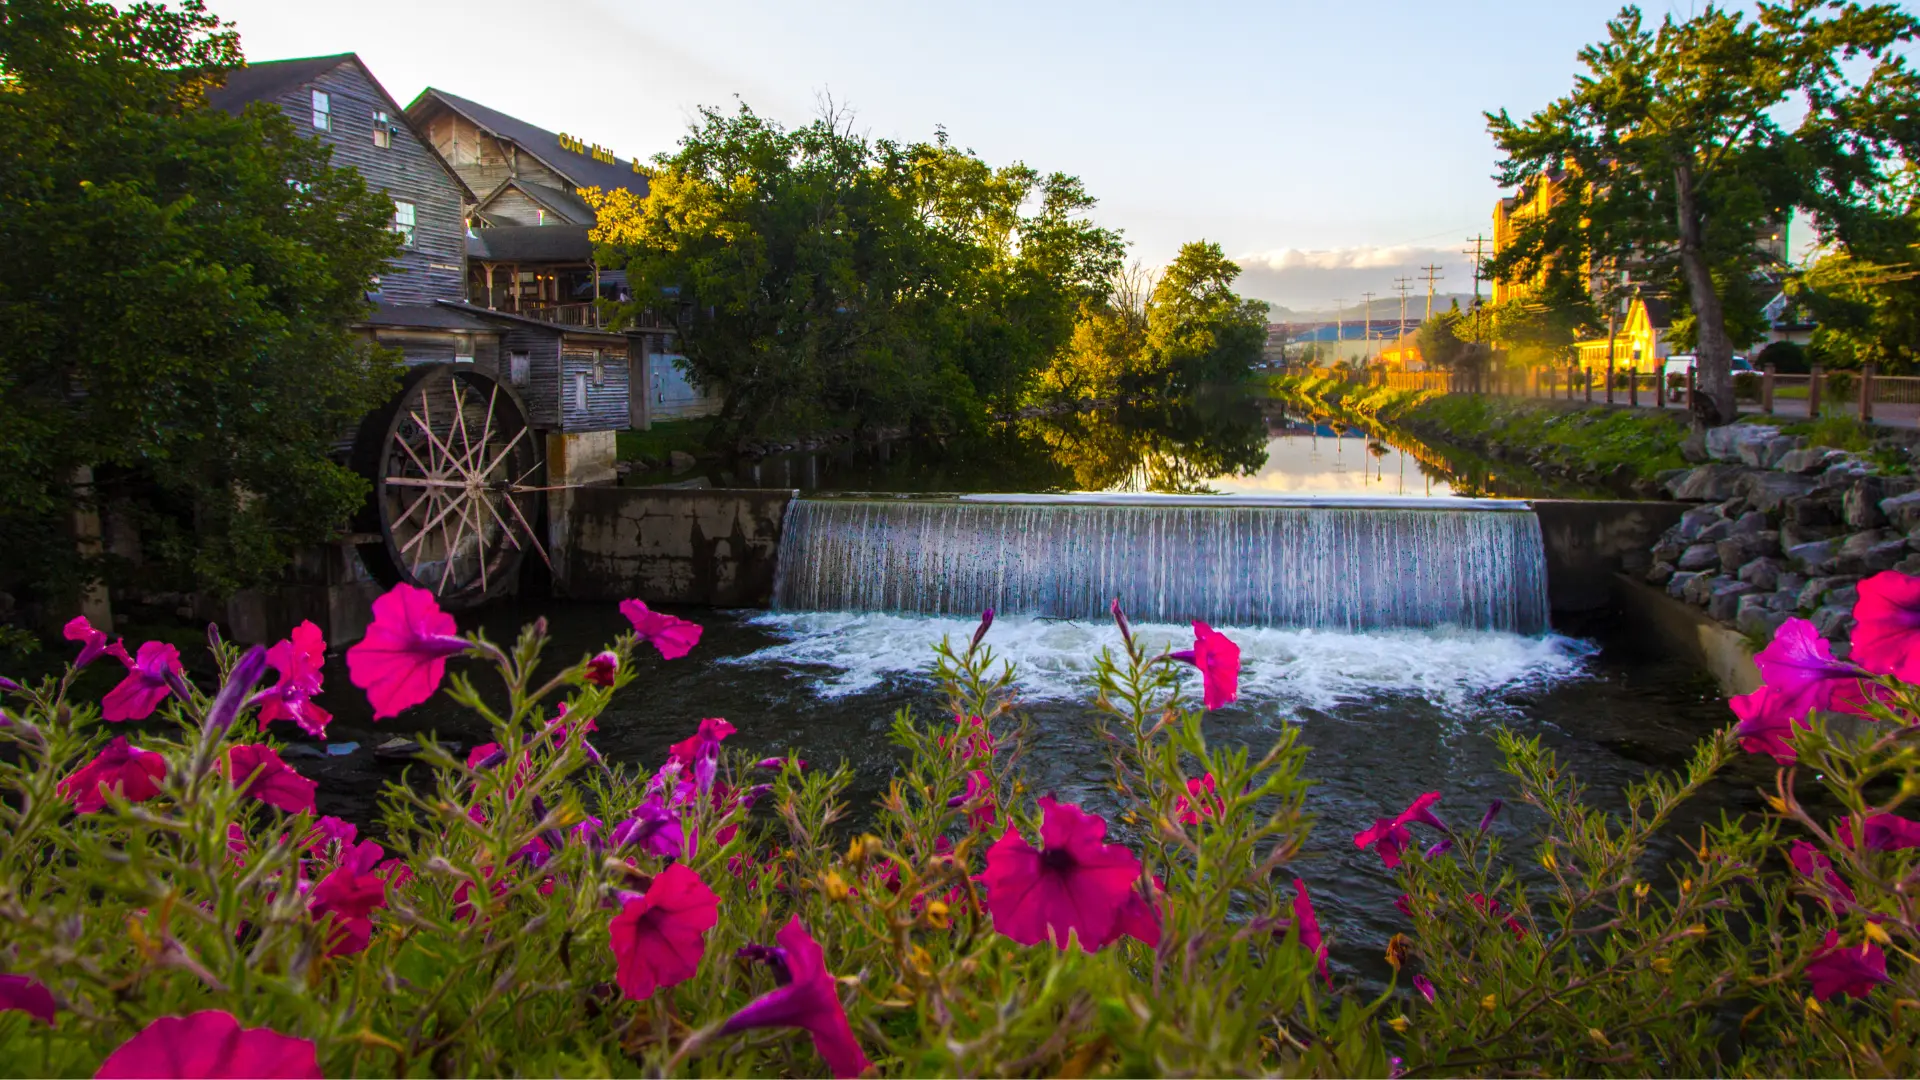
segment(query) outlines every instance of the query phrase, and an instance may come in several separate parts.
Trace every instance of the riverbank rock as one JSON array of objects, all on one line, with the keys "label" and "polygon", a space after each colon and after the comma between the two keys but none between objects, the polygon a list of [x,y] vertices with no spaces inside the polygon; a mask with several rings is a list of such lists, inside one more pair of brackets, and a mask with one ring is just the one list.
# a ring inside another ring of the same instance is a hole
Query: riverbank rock
[{"label": "riverbank rock", "polygon": [[1718,577],[1711,589],[1706,607],[1710,617],[1724,621],[1733,621],[1737,615],[1742,598],[1759,593],[1759,589],[1752,585],[1729,577]]},{"label": "riverbank rock", "polygon": [[1784,553],[1789,564],[1801,568],[1810,576],[1818,577],[1827,573],[1832,566],[1839,545],[1833,540],[1827,539],[1800,544],[1787,549]]},{"label": "riverbank rock", "polygon": [[1741,597],[1734,621],[1736,629],[1746,635],[1768,638],[1791,616],[1791,611],[1777,608],[1775,595],[1757,593]]},{"label": "riverbank rock", "polygon": [[1681,571],[1699,571],[1711,569],[1720,565],[1717,544],[1702,542],[1693,544],[1683,551],[1677,565]]},{"label": "riverbank rock", "polygon": [[1742,477],[1751,472],[1747,467],[1735,464],[1709,463],[1695,468],[1669,482],[1667,491],[1676,500],[1689,501],[1722,502],[1739,493],[1736,486]]},{"label": "riverbank rock", "polygon": [[1763,591],[1772,592],[1777,588],[1785,568],[1781,562],[1774,558],[1762,557],[1742,565],[1737,574],[1738,579]]},{"label": "riverbank rock", "polygon": [[1790,474],[1771,471],[1750,470],[1734,482],[1735,491],[1755,509],[1767,513],[1775,512],[1790,500],[1795,500],[1814,491],[1818,484],[1814,479]]},{"label": "riverbank rock", "polygon": [[1671,575],[1666,584],[1666,592],[1675,599],[1685,599],[1687,590],[1693,581],[1702,577],[1699,572],[1687,571],[1679,571]]},{"label": "riverbank rock", "polygon": [[[1705,446],[1708,456],[1717,461],[1743,460],[1751,447],[1763,447],[1771,440],[1779,436],[1779,429],[1763,425],[1731,424],[1725,426],[1708,429],[1706,433]],[[1764,451],[1753,451],[1757,458]],[[1751,466],[1757,462],[1747,461]]]},{"label": "riverbank rock", "polygon": [[1841,574],[1863,575],[1890,569],[1909,554],[1906,537],[1888,530],[1870,530],[1849,535],[1836,551],[1834,558],[1835,567]]},{"label": "riverbank rock", "polygon": [[1780,456],[1773,466],[1777,471],[1805,475],[1817,474],[1824,471],[1836,460],[1845,457],[1844,452],[1822,447],[1793,449]]},{"label": "riverbank rock", "polygon": [[1920,490],[1885,498],[1879,504],[1879,508],[1886,519],[1893,527],[1903,532],[1911,532],[1920,522]]}]

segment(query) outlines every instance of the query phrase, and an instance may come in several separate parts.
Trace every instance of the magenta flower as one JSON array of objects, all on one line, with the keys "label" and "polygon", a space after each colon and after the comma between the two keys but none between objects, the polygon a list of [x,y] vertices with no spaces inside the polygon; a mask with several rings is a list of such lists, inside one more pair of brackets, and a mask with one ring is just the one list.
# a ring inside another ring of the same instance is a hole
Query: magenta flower
[{"label": "magenta flower", "polygon": [[1399,866],[1403,851],[1412,844],[1412,835],[1408,825],[1416,822],[1445,831],[1445,825],[1429,810],[1442,796],[1437,791],[1419,795],[1404,812],[1392,818],[1379,818],[1368,828],[1355,835],[1354,842],[1362,850],[1375,847],[1388,869]]},{"label": "magenta flower", "polygon": [[687,852],[687,839],[678,815],[666,807],[658,793],[651,795],[631,811],[627,818],[615,825],[610,835],[610,845],[616,852],[628,846],[638,846],[649,854],[663,858],[680,858]]},{"label": "magenta flower", "polygon": [[1870,850],[1891,851],[1920,847],[1920,823],[1900,817],[1891,813],[1877,813],[1867,817],[1862,830],[1865,846]]},{"label": "magenta flower", "polygon": [[765,950],[765,958],[774,966],[779,987],[753,1000],[725,1022],[721,1034],[768,1027],[790,1027],[808,1030],[827,1069],[840,1078],[859,1077],[869,1065],[847,1022],[834,977],[826,970],[823,951],[795,915],[776,935],[778,950]]},{"label": "magenta flower", "polygon": [[1213,819],[1223,803],[1218,794],[1214,776],[1210,772],[1198,779],[1188,778],[1185,783],[1188,795],[1176,796],[1173,812],[1180,821],[1187,824],[1199,824],[1203,818]]},{"label": "magenta flower", "polygon": [[1413,976],[1412,983],[1415,988],[1429,1004],[1435,1003],[1437,991],[1432,981],[1423,975],[1417,974]]},{"label": "magenta flower", "polygon": [[1780,707],[1789,721],[1802,721],[1814,710],[1861,713],[1865,694],[1860,680],[1866,673],[1856,666],[1833,659],[1829,644],[1807,619],[1790,618],[1777,630],[1771,643],[1753,658],[1766,686],[1776,691]]},{"label": "magenta flower", "polygon": [[1786,701],[1776,688],[1764,685],[1751,693],[1730,698],[1729,706],[1739,720],[1734,729],[1742,749],[1749,753],[1770,755],[1781,765],[1794,763],[1797,755],[1790,742],[1796,729],[1805,727],[1804,721],[1789,720]]},{"label": "magenta flower", "polygon": [[161,790],[160,783],[168,773],[164,755],[132,747],[125,736],[113,740],[91,761],[58,784],[57,791],[62,797],[72,802],[79,813],[95,813],[105,808],[104,790],[113,789],[130,802],[142,802],[157,796]]},{"label": "magenta flower", "polygon": [[27,976],[10,974],[0,974],[0,1012],[11,1011],[20,1011],[43,1022],[49,1026],[56,1026],[57,1005],[50,992],[43,984]]},{"label": "magenta flower", "polygon": [[127,654],[121,642],[117,640],[109,643],[107,634],[94,628],[85,616],[77,616],[64,625],[63,634],[66,640],[82,643],[82,650],[73,662],[73,666],[77,669],[85,667],[102,655],[108,655],[120,660],[124,666],[133,667],[133,661]]},{"label": "magenta flower", "polygon": [[1824,894],[1824,901],[1831,912],[1856,904],[1856,895],[1832,867],[1831,861],[1815,847],[1803,840],[1795,839],[1789,847],[1789,859],[1796,872],[1815,886],[1818,891]]},{"label": "magenta flower", "polygon": [[1328,968],[1328,951],[1304,880],[1296,879],[1294,883],[1296,896],[1291,906],[1292,924],[1297,928],[1299,943],[1316,957],[1318,971],[1330,989],[1332,985]]},{"label": "magenta flower", "polygon": [[397,716],[401,711],[430,699],[443,678],[447,658],[468,650],[472,643],[458,636],[454,619],[440,610],[432,592],[401,583],[372,603],[374,619],[361,641],[348,649],[346,655],[351,683],[365,691],[374,709],[374,720]]},{"label": "magenta flower", "polygon": [[713,785],[721,743],[738,729],[722,718],[703,718],[694,735],[669,747],[669,760],[686,768],[692,774],[694,791],[704,795]]},{"label": "magenta flower", "polygon": [[950,798],[947,804],[949,808],[973,807],[968,813],[969,827],[976,831],[983,831],[996,824],[996,813],[991,780],[984,770],[970,770],[967,775],[963,793]]},{"label": "magenta flower", "polygon": [[[1157,897],[1163,890],[1159,881],[1150,882],[1144,875],[1129,892],[1116,918],[1114,933],[1115,937],[1130,936],[1150,947],[1158,947],[1162,932],[1162,919]],[[962,896],[962,889],[949,889],[949,906],[958,906],[965,901],[956,898]],[[897,872],[898,867],[889,867]]]},{"label": "magenta flower", "polygon": [[1859,948],[1839,946],[1837,930],[1828,930],[1821,947],[1814,953],[1804,971],[1812,985],[1812,996],[1824,1001],[1840,994],[1864,999],[1876,987],[1888,982],[1885,958],[1880,948],[1869,941],[1864,941]]},{"label": "magenta flower", "polygon": [[1138,861],[1124,846],[1104,844],[1105,820],[1045,795],[1037,801],[1042,813],[1042,849],[1036,851],[1017,830],[1010,829],[987,851],[985,872],[978,878],[987,888],[986,905],[998,931],[1023,946],[1050,940],[1063,951],[1071,934],[1087,952],[1097,951],[1121,936],[1118,919],[1143,871]]},{"label": "magenta flower", "polygon": [[309,700],[320,692],[326,645],[322,631],[310,621],[304,621],[292,630],[289,638],[277,643],[267,650],[266,661],[280,676],[275,685],[264,692],[259,718],[260,730],[276,720],[289,720],[314,737],[323,738],[332,714]]},{"label": "magenta flower", "polygon": [[619,603],[619,609],[630,621],[639,640],[652,643],[663,659],[670,660],[685,656],[700,640],[704,628],[697,624],[668,615],[650,610],[645,603],[637,599],[628,599]]},{"label": "magenta flower", "polygon": [[1909,683],[1920,683],[1920,579],[1889,569],[1859,583],[1857,601],[1853,611],[1856,624],[1851,636],[1853,660],[1871,673],[1892,676]]},{"label": "magenta flower", "polygon": [[307,779],[285,764],[271,748],[264,745],[236,745],[228,750],[227,761],[229,780],[240,787],[242,793],[290,813],[309,812],[315,809],[314,794],[318,786],[314,781]]},{"label": "magenta flower", "polygon": [[1203,681],[1203,705],[1209,711],[1225,707],[1237,699],[1237,685],[1240,663],[1240,650],[1236,644],[1203,622],[1196,620],[1192,623],[1196,639],[1194,649],[1172,653],[1170,658],[1193,664],[1200,669]]},{"label": "magenta flower", "polygon": [[97,1080],[138,1080],[142,1078],[207,1078],[211,1080],[258,1078],[265,1080],[317,1080],[321,1077],[314,1043],[261,1028],[242,1029],[232,1013],[210,1009],[181,1017],[159,1017],[109,1055],[96,1073]]},{"label": "magenta flower", "polygon": [[1483,834],[1487,832],[1503,809],[1504,803],[1502,799],[1494,798],[1490,804],[1479,824],[1478,831]]},{"label": "magenta flower", "polygon": [[[753,767],[757,769],[776,771],[783,769],[789,759],[781,757],[768,757],[755,762]],[[796,770],[803,771],[808,767],[805,759],[796,759],[794,762]]]},{"label": "magenta flower", "polygon": [[718,898],[687,865],[675,862],[654,879],[644,896],[628,899],[610,925],[610,944],[617,961],[617,982],[625,996],[641,1001],[651,996],[657,988],[677,985],[696,974],[705,951],[705,934],[717,924]]},{"label": "magenta flower", "polygon": [[585,674],[586,681],[593,685],[604,687],[612,687],[619,665],[619,655],[609,651],[602,651],[588,661]]},{"label": "magenta flower", "polygon": [[371,912],[386,905],[387,880],[373,872],[385,851],[374,841],[367,841],[347,849],[343,854],[339,866],[319,882],[310,893],[309,913],[316,923],[327,925],[326,954],[331,957],[362,952],[369,943],[372,929]]},{"label": "magenta flower", "polygon": [[168,676],[181,677],[183,672],[176,646],[161,642],[147,642],[140,647],[136,658],[123,681],[109,691],[102,701],[103,719],[115,722],[146,719],[171,692],[172,683]]}]

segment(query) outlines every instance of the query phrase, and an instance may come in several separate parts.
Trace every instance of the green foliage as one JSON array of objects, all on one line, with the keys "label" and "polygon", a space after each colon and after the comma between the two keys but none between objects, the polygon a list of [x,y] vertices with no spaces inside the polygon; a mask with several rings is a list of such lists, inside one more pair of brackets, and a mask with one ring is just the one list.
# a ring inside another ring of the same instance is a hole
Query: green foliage
[{"label": "green foliage", "polygon": [[733,114],[705,107],[676,152],[658,156],[645,201],[623,191],[584,191],[600,215],[595,235],[605,263],[627,266],[636,298],[630,308],[668,318],[677,328],[690,377],[727,394],[712,437],[724,442],[745,436],[898,425],[946,432],[975,425],[991,408],[1015,403],[1040,368],[1069,340],[1081,305],[1101,302],[1124,251],[1120,235],[1085,219],[1095,202],[1076,178],[1018,164],[995,168],[945,139],[907,145],[853,134],[847,115],[830,112],[804,127],[788,129],[742,106]]},{"label": "green foliage", "polygon": [[1779,374],[1804,374],[1810,372],[1810,364],[1805,349],[1793,342],[1784,340],[1770,343],[1755,356],[1753,363],[1756,369],[1762,369],[1771,363]]},{"label": "green foliage", "polygon": [[1503,111],[1487,114],[1490,129],[1502,152],[1500,183],[1514,188],[1556,179],[1564,196],[1548,213],[1521,220],[1517,240],[1493,258],[1489,273],[1510,280],[1548,272],[1565,281],[1629,270],[1635,283],[1684,303],[1696,322],[1703,384],[1720,423],[1733,420],[1728,366],[1733,348],[1757,324],[1756,306],[1770,298],[1749,287],[1756,272],[1767,268],[1755,245],[1799,208],[1813,214],[1819,228],[1841,238],[1864,234],[1887,216],[1886,199],[1898,173],[1920,150],[1920,134],[1911,126],[1920,88],[1903,55],[1920,25],[1897,5],[1788,0],[1762,5],[1753,16],[1711,5],[1688,19],[1669,14],[1651,29],[1631,5],[1609,22],[1607,38],[1580,52],[1581,72],[1573,91],[1521,123]]},{"label": "green foliage", "polygon": [[1789,283],[1794,299],[1805,304],[1811,318],[1818,322],[1810,349],[1824,367],[1857,368],[1873,362],[1882,374],[1911,374],[1920,368],[1920,271],[1914,268],[1915,251],[1920,248],[1920,201],[1915,201],[1904,216],[1890,221],[1886,227],[1822,254],[1799,278]]},{"label": "green foliage", "polygon": [[617,448],[616,452],[618,460],[632,460],[644,458],[663,462],[674,449],[690,453],[698,452],[710,439],[713,425],[707,417],[681,420],[655,421],[649,430],[627,430],[616,433]]},{"label": "green foliage", "polygon": [[[469,765],[429,738],[408,780],[387,788],[381,818],[383,897],[363,950],[340,951],[339,922],[310,912],[315,880],[341,864],[310,813],[282,814],[238,791],[222,764],[234,745],[259,741],[245,710],[229,728],[208,724],[219,697],[191,689],[133,735],[168,763],[159,795],[134,803],[109,790],[101,811],[75,816],[58,784],[114,735],[93,705],[72,699],[73,671],[8,694],[0,769],[0,950],[9,972],[44,983],[60,1007],[57,1027],[0,1011],[0,1072],[81,1075],[153,1018],[212,1008],[314,1043],[326,1075],[821,1075],[805,1034],[779,1029],[726,1034],[723,1021],[776,984],[770,972],[734,957],[796,915],[823,946],[856,1038],[880,1075],[1389,1075],[1912,1075],[1920,1032],[1904,1015],[1920,992],[1913,876],[1920,851],[1849,845],[1868,814],[1904,812],[1914,793],[1920,692],[1886,679],[1867,720],[1842,729],[1817,718],[1793,740],[1805,768],[1781,768],[1763,820],[1721,820],[1693,839],[1672,835],[1674,813],[1736,754],[1732,731],[1709,736],[1678,775],[1649,774],[1613,812],[1596,807],[1573,772],[1537,742],[1495,729],[1518,809],[1495,828],[1449,828],[1450,852],[1409,849],[1396,876],[1409,914],[1386,954],[1395,979],[1376,992],[1323,984],[1294,876],[1312,826],[1305,799],[1311,755],[1287,724],[1264,750],[1212,737],[1208,715],[1189,706],[1170,656],[1147,651],[1123,630],[1123,647],[1095,661],[1093,737],[1108,747],[1116,831],[1152,880],[1159,944],[1125,940],[1095,952],[1016,944],[995,931],[977,880],[985,850],[1005,828],[1031,836],[1038,822],[1021,769],[1030,731],[1014,707],[1015,675],[982,640],[936,647],[943,716],[927,724],[903,709],[891,729],[900,762],[865,835],[849,835],[846,766],[805,770],[790,756],[756,805],[735,796],[751,784],[747,762],[722,752],[712,788],[678,799],[690,775],[600,761],[584,744],[590,720],[646,673],[631,633],[619,637],[611,686],[590,679],[586,660],[542,676],[543,630],[530,626],[510,650],[476,638],[466,657],[499,675],[502,691],[483,695],[462,671],[448,678],[449,697],[490,725],[496,753]],[[681,860],[718,896],[718,917],[692,976],[636,1002],[617,991],[608,921],[668,865],[646,849],[585,842],[654,790],[696,843]],[[1845,948],[1883,947],[1889,983],[1855,1000],[1807,998],[1807,973],[1830,930]],[[1789,868],[1788,839],[1825,859],[1842,878]],[[239,654],[216,641],[213,665],[226,680]]]},{"label": "green foliage", "polygon": [[[366,313],[365,292],[394,248],[390,204],[274,111],[260,106],[238,117],[203,107],[205,90],[241,62],[237,39],[194,1],[177,10],[65,0],[16,0],[0,20],[0,222],[0,341],[0,544],[9,552],[9,569],[55,598],[93,577],[223,593],[276,574],[296,546],[331,536],[364,497],[364,482],[327,458],[330,445],[391,388],[392,364],[359,346],[346,326]],[[73,513],[102,507],[137,524],[144,539],[145,577],[118,560],[79,554],[67,532]],[[91,468],[92,491],[75,483]]]}]

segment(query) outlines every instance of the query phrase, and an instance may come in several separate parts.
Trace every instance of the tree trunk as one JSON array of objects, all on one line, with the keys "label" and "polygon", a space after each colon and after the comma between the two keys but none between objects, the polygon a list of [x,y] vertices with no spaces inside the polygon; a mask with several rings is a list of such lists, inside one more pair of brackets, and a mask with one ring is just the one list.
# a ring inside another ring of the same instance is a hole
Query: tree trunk
[{"label": "tree trunk", "polygon": [[1696,427],[1703,428],[1730,424],[1736,417],[1731,366],[1733,348],[1726,329],[1724,310],[1707,261],[1690,165],[1676,167],[1676,187],[1680,261],[1687,285],[1696,327],[1696,363],[1698,392],[1694,395],[1693,416]]}]

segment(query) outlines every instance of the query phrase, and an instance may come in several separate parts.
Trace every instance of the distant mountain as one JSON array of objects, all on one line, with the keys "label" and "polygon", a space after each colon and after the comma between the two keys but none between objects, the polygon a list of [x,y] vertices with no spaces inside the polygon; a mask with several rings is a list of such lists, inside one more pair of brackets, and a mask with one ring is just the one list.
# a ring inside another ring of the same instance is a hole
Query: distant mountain
[{"label": "distant mountain", "polygon": [[[1336,310],[1330,305],[1323,308],[1297,309],[1276,304],[1270,308],[1269,321],[1276,323],[1325,322],[1338,318],[1358,322],[1366,316],[1367,308],[1363,303],[1353,303]],[[1388,299],[1375,298],[1370,309],[1373,322],[1396,320],[1400,311],[1397,294]],[[1433,302],[1435,312],[1446,311],[1456,300],[1463,311],[1472,305],[1473,293],[1440,293],[1436,292]],[[1419,321],[1425,313],[1425,293],[1409,294],[1407,305],[1407,316],[1410,323]],[[1483,289],[1482,296],[1483,303],[1489,294]]]}]

